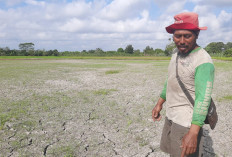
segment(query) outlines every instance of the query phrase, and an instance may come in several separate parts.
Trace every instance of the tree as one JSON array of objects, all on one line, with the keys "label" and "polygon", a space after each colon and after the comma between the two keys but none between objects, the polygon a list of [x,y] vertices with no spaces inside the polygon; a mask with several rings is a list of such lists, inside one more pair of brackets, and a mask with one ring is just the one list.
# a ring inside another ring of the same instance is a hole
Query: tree
[{"label": "tree", "polygon": [[95,53],[95,50],[89,50],[88,53],[92,53],[91,54]]},{"label": "tree", "polygon": [[20,42],[19,47],[20,50],[28,52],[30,50],[34,50],[34,44],[32,43],[21,43]]},{"label": "tree", "polygon": [[96,54],[104,54],[104,52],[101,48],[97,48],[95,51]]},{"label": "tree", "polygon": [[167,45],[164,52],[166,56],[169,56],[172,52],[175,47],[176,49],[176,46],[174,42],[171,42],[171,43]]},{"label": "tree", "polygon": [[224,56],[228,57],[232,57],[232,48],[228,49],[225,51],[224,52]]},{"label": "tree", "polygon": [[2,48],[0,48],[0,56],[5,56],[6,55],[4,49]]},{"label": "tree", "polygon": [[225,49],[225,44],[222,42],[213,42],[209,44],[205,47],[205,50],[209,53],[213,54],[220,53]]},{"label": "tree", "polygon": [[132,54],[134,53],[134,49],[132,45],[127,45],[126,50],[125,48],[125,53]]},{"label": "tree", "polygon": [[82,50],[81,53],[87,53],[87,51],[86,50]]},{"label": "tree", "polygon": [[147,45],[143,52],[145,56],[146,55],[153,55],[155,53],[152,47],[148,46]]},{"label": "tree", "polygon": [[232,48],[232,42],[227,42],[229,43],[225,44],[225,50]]},{"label": "tree", "polygon": [[46,51],[44,55],[47,56],[58,56],[59,54],[59,53],[57,49],[53,50]]},{"label": "tree", "polygon": [[44,50],[36,50],[34,53],[35,56],[43,56],[44,52]]},{"label": "tree", "polygon": [[34,50],[29,50],[27,54],[29,55],[27,56],[35,56]]},{"label": "tree", "polygon": [[7,56],[10,56],[11,54],[10,48],[8,47],[6,47],[2,49],[3,52],[2,53]]},{"label": "tree", "polygon": [[134,51],[135,56],[136,55],[140,55],[141,53],[139,49],[138,49]]},{"label": "tree", "polygon": [[155,49],[154,51],[156,55],[164,54],[164,51],[161,49]]},{"label": "tree", "polygon": [[118,48],[117,51],[119,53],[124,53],[124,52],[123,48]]},{"label": "tree", "polygon": [[55,56],[59,56],[59,53],[57,49],[56,49],[54,50],[53,51],[53,55]]}]

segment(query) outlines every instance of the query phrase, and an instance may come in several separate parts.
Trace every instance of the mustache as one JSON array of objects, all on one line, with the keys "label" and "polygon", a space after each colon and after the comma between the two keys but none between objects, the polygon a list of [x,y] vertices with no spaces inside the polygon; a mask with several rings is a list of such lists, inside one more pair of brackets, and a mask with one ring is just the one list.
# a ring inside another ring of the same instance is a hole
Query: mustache
[{"label": "mustache", "polygon": [[181,45],[176,46],[179,48],[187,48],[189,46]]}]

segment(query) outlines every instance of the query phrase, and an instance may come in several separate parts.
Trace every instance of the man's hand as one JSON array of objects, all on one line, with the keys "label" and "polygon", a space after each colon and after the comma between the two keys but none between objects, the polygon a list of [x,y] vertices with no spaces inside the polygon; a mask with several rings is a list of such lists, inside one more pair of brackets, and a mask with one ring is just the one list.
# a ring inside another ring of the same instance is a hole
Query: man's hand
[{"label": "man's hand", "polygon": [[153,108],[152,113],[152,118],[154,122],[156,121],[160,121],[162,117],[161,118],[160,111],[162,110],[162,106],[165,101],[164,99],[160,98],[159,99],[155,107]]},{"label": "man's hand", "polygon": [[200,128],[199,126],[192,124],[190,129],[188,133],[184,136],[182,140],[182,144],[181,146],[182,150],[181,157],[184,157],[186,155],[192,154],[196,152],[197,146],[197,139]]}]

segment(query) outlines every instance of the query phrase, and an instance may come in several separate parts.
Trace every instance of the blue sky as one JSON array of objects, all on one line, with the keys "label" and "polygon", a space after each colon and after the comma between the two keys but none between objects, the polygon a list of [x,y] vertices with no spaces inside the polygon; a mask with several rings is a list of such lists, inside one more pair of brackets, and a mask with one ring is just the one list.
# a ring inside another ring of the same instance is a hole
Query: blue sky
[{"label": "blue sky", "polygon": [[8,47],[12,49],[18,49],[18,44],[26,42],[33,42],[35,45],[35,49],[46,49],[44,50],[57,49],[60,51],[79,51],[100,48],[104,50],[116,50],[120,47],[125,48],[128,44],[132,44],[134,48],[142,50],[147,46],[164,49],[169,42],[168,39],[173,36],[165,32],[165,27],[174,22],[173,16],[181,12],[195,12],[199,14],[199,20],[200,26],[208,26],[208,31],[201,31],[200,36],[198,40],[198,44],[204,47],[211,42],[221,41],[225,43],[232,42],[232,0],[152,0],[45,0],[0,0],[0,47]]}]

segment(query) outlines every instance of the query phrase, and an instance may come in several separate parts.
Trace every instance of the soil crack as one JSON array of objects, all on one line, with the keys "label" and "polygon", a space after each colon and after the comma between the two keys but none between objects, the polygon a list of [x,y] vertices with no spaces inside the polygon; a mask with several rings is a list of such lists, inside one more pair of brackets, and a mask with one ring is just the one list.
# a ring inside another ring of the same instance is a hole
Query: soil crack
[{"label": "soil crack", "polygon": [[44,156],[48,155],[47,154],[48,147],[52,146],[53,145],[58,142],[59,142],[59,139],[57,139],[57,141],[51,143],[45,146],[43,153]]},{"label": "soil crack", "polygon": [[155,148],[150,148],[151,150],[152,151],[148,152],[146,156],[144,157],[149,157],[155,150]]}]

